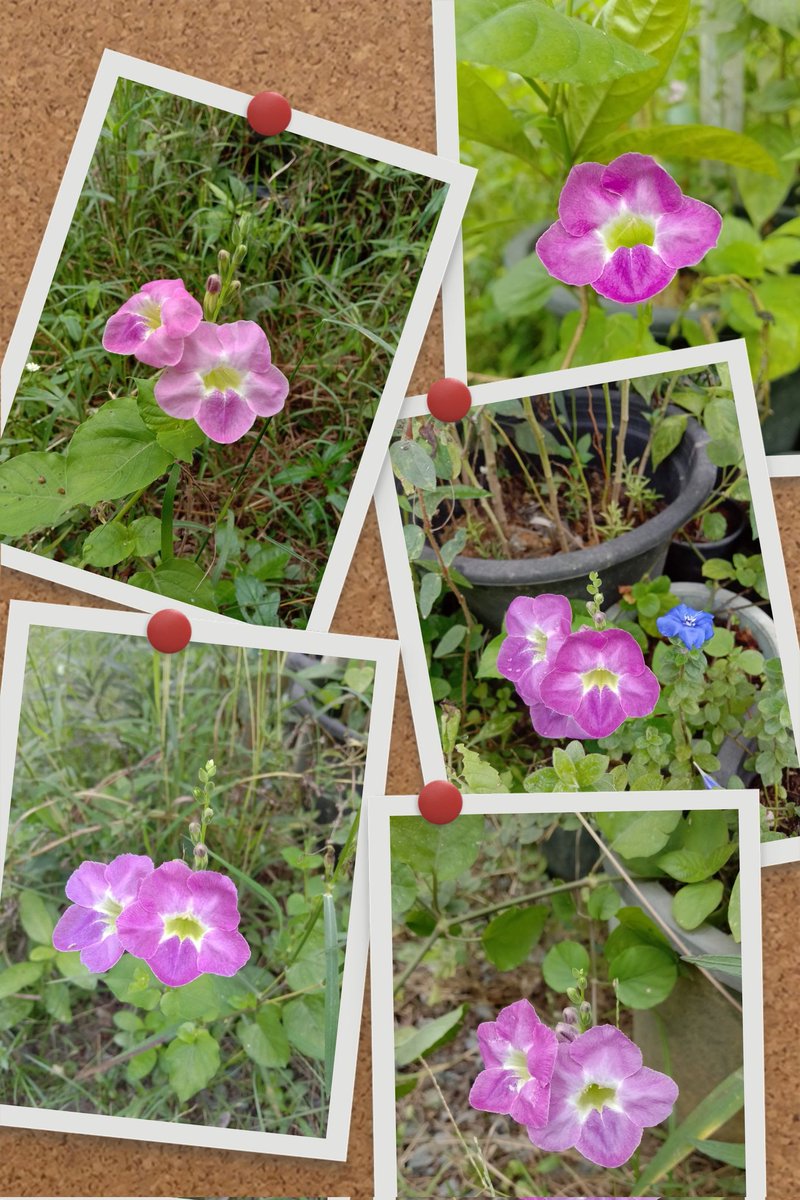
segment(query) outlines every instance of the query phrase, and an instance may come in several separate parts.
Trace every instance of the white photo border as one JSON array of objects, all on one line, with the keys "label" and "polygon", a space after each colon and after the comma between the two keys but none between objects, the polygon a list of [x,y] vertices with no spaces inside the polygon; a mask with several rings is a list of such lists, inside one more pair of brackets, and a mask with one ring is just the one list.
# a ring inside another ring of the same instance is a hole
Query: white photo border
[{"label": "white photo border", "polygon": [[[763,443],[745,343],[741,339],[725,342],[472,386],[472,407],[534,395],[653,375],[692,370],[724,362],[729,368],[772,610],[775,623],[787,697],[796,742],[800,743],[800,648]],[[423,773],[426,781],[447,777],[418,614],[391,465],[387,457],[375,494],[376,508]],[[762,861],[765,867],[800,860],[800,836],[762,844]],[[404,403],[401,418],[421,416],[428,412],[425,396],[411,396]]]},{"label": "white photo border", "polygon": [[[0,1126],[6,1126],[281,1155],[341,1162],[346,1160],[353,1098],[368,947],[368,854],[366,828],[366,803],[362,801],[345,958],[328,1123],[324,1137],[238,1130],[147,1119],[121,1117],[0,1104]],[[375,664],[363,790],[364,797],[385,790],[399,655],[398,643],[386,639],[270,628],[231,622],[200,621],[193,613],[191,642],[211,645],[250,648],[364,660]],[[11,600],[0,701],[0,891],[2,884],[30,627],[41,627],[146,638],[147,614]]]},{"label": "white photo border", "polygon": [[[293,109],[289,132],[448,184],[437,224],[384,386],[311,611],[307,630],[322,632],[329,630],[380,470],[450,258],[476,174],[475,168]],[[245,118],[250,95],[107,49],[103,54],[8,345],[0,373],[0,431],[8,418],[108,109],[117,82],[122,78]],[[165,604],[163,596],[13,547],[0,547],[0,562],[7,567],[142,611],[155,612]],[[171,600],[169,605],[194,616],[199,610],[193,605]],[[208,612],[206,619],[222,621],[235,619]]]},{"label": "white photo border", "polygon": [[[460,149],[457,78],[456,19],[456,0],[432,0],[437,145],[438,153],[460,163]],[[445,367],[445,374],[466,381],[468,377],[468,365],[466,323],[466,291],[462,237],[460,233],[442,287],[442,309]],[[800,452],[767,456],[770,477],[777,478],[800,477]],[[634,373],[641,377],[649,372],[640,368]]]},{"label": "white photo border", "polygon": [[[585,813],[617,811],[730,810],[738,811],[742,934],[743,1000],[742,1036],[744,1063],[746,1182],[748,1200],[766,1200],[766,1148],[760,866],[758,849],[759,825],[757,791],[719,791],[710,792],[678,791],[585,794],[551,793],[539,798],[528,795],[464,795],[462,814]],[[397,1164],[394,1043],[393,932],[391,889],[391,817],[419,816],[418,796],[390,796],[370,799],[369,838],[371,962],[370,966],[372,1023],[374,1200],[397,1200]]]}]

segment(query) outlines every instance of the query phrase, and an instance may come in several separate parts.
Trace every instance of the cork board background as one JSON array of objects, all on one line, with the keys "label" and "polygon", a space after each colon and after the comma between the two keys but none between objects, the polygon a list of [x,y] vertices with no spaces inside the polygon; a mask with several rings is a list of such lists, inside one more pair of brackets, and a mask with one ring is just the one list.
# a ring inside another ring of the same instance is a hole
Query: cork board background
[{"label": "cork board background", "polygon": [[[253,6],[241,0],[218,0],[210,6],[168,5],[116,6],[109,0],[77,0],[59,7],[40,0],[6,0],[0,50],[4,78],[0,108],[0,170],[6,198],[0,214],[0,354],[4,351],[102,51],[107,47],[250,93],[269,87],[280,90],[300,109],[430,151],[436,150],[430,0],[301,0],[270,0]],[[370,1058],[367,1002],[362,1033],[348,1162],[333,1164],[107,1139],[0,1129],[0,1194],[6,1196],[348,1196],[360,1200],[372,1197]],[[800,1014],[796,925],[800,908],[800,864],[767,870],[763,878],[769,1200],[795,1200],[800,1193]],[[333,628],[339,632],[396,636],[375,520],[372,513],[363,532]],[[774,491],[785,556],[800,624],[800,479],[775,482]],[[395,715],[389,791],[415,793],[421,783],[414,754],[409,706],[402,681]],[[0,580],[2,625],[10,598],[99,606],[100,601],[6,570]],[[439,330],[435,321],[416,371],[415,391],[442,373]]]}]

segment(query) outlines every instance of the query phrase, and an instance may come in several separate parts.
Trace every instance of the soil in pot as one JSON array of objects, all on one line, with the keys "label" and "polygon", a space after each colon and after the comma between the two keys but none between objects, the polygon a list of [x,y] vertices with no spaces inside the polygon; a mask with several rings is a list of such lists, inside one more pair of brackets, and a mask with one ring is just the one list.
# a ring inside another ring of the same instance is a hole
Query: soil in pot
[{"label": "soil in pot", "polygon": [[715,511],[723,517],[726,523],[726,534],[720,539],[712,541],[703,538],[701,519],[693,518],[673,541],[668,552],[665,569],[670,578],[696,582],[703,582],[702,566],[704,562],[712,558],[730,559],[732,554],[740,550],[747,539],[747,515],[742,506],[732,501],[724,501]]}]

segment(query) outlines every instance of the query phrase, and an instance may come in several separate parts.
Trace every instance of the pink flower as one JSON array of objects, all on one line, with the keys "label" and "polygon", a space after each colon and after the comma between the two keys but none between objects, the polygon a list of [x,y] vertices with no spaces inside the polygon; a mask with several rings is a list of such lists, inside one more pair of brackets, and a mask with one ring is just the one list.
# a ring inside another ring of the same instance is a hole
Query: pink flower
[{"label": "pink flower", "polygon": [[141,885],[136,901],[124,910],[117,923],[117,932],[124,949],[145,961],[159,980],[172,987],[187,984],[202,974],[234,976],[250,957],[249,945],[238,931],[239,919],[237,889],[228,877],[213,871],[192,871],[182,860],[174,860],[157,867]]},{"label": "pink flower", "polygon": [[288,380],[271,362],[270,346],[264,331],[253,321],[239,321],[223,325],[201,322],[184,344],[182,357],[177,366],[170,366],[155,384],[155,399],[165,412],[179,419],[195,419],[200,428],[214,441],[225,444],[233,443],[249,431],[258,416],[269,417],[280,411],[288,393]]},{"label": "pink flower", "polygon": [[586,740],[589,736],[573,717],[555,712],[540,700],[529,705],[529,713],[534,731],[541,737],[552,739],[569,739]]},{"label": "pink flower", "polygon": [[668,286],[679,268],[697,264],[717,242],[722,225],[720,214],[707,204],[684,195],[671,176],[648,155],[627,152],[606,165],[590,162],[579,164],[571,169],[558,201],[559,220],[540,236],[535,252],[551,276],[570,285],[591,285],[597,293],[622,304],[636,304],[650,298]]},{"label": "pink flower", "polygon": [[585,628],[570,634],[556,653],[549,671],[541,682],[540,695],[543,705],[557,713],[573,718],[590,739],[610,736],[627,718],[647,716],[652,712],[659,698],[660,688],[655,675],[645,664],[642,652],[632,635],[625,630],[609,629],[601,631]]},{"label": "pink flower", "polygon": [[616,1168],[627,1162],[640,1144],[644,1128],[659,1124],[671,1115],[678,1093],[678,1087],[669,1076],[643,1066],[640,1049],[614,1026],[602,1025],[590,1029],[573,1041],[559,1043],[550,1090],[550,1112],[545,1127],[528,1127],[528,1134],[534,1145],[547,1152],[561,1152],[573,1147],[592,1163],[605,1168]]},{"label": "pink flower", "polygon": [[117,926],[119,917],[136,898],[140,884],[153,872],[153,863],[149,857],[123,853],[108,864],[85,860],[70,876],[65,887],[66,895],[73,903],[61,916],[53,931],[53,946],[60,951],[80,951],[80,961],[92,972],[100,973],[113,967],[122,955],[123,949]]},{"label": "pink flower", "polygon": [[555,1063],[558,1043],[555,1034],[540,1021],[532,1005],[523,998],[501,1010],[496,1021],[480,1023],[477,1032],[478,1043],[486,1069],[480,1072],[471,1088],[469,1102],[475,1109],[507,1115],[524,1125],[537,1129],[546,1123],[549,1109],[549,1085]]},{"label": "pink flower", "polygon": [[179,362],[183,351],[184,339],[196,329],[202,318],[202,307],[188,292],[181,279],[169,279],[147,283],[107,321],[102,340],[103,347],[110,352],[120,354],[133,354],[139,361],[154,367],[173,366]]},{"label": "pink flower", "polygon": [[569,601],[563,595],[543,594],[536,597],[518,596],[511,602],[505,616],[507,635],[500,647],[497,659],[497,668],[501,675],[513,682],[520,697],[530,706],[538,701],[540,684],[555,653],[570,632],[572,615]]}]

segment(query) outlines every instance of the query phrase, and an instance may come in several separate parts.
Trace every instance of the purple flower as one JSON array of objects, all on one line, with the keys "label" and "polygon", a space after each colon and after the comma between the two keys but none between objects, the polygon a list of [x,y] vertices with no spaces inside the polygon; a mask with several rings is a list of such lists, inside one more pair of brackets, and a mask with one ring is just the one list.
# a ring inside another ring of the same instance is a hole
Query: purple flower
[{"label": "purple flower", "polygon": [[99,973],[111,969],[121,956],[124,948],[120,939],[117,926],[120,915],[136,898],[141,882],[153,873],[153,863],[149,857],[124,853],[107,864],[86,860],[69,876],[64,892],[73,903],[61,916],[53,932],[53,946],[60,951],[80,951],[80,961],[92,972]]},{"label": "purple flower", "polygon": [[697,610],[685,604],[679,604],[657,619],[656,626],[663,636],[671,638],[678,637],[689,650],[698,649],[714,635],[714,621],[712,613]]},{"label": "purple flower", "polygon": [[133,354],[139,361],[154,367],[173,366],[179,362],[183,353],[184,339],[196,329],[202,318],[202,307],[188,292],[181,279],[151,281],[124,304],[107,322],[102,339],[103,347],[110,352],[120,354]]},{"label": "purple flower", "polygon": [[552,739],[570,739],[585,740],[589,736],[573,717],[555,712],[540,700],[529,705],[529,712],[534,731],[541,737]]},{"label": "purple flower", "polygon": [[540,685],[541,702],[557,713],[573,718],[590,739],[610,736],[627,718],[647,716],[655,707],[660,691],[658,680],[645,663],[641,649],[631,634],[624,630],[610,629],[601,631],[585,628],[569,635],[555,654],[551,667]]},{"label": "purple flower", "polygon": [[668,286],[679,268],[697,264],[717,242],[721,228],[721,217],[713,207],[684,195],[671,176],[648,155],[627,152],[606,165],[587,161],[572,168],[561,192],[558,205],[559,219],[539,237],[536,253],[552,277],[571,285],[591,285],[597,293],[622,304],[634,304],[647,300]]},{"label": "purple flower", "polygon": [[117,922],[117,929],[123,948],[137,957],[144,959],[159,980],[172,987],[187,984],[202,974],[233,976],[250,958],[250,948],[238,930],[239,920],[237,889],[228,877],[213,871],[192,871],[182,860],[173,860],[158,867],[141,885],[136,901],[127,908]]},{"label": "purple flower", "polygon": [[592,1163],[605,1168],[616,1168],[627,1162],[640,1144],[644,1128],[656,1125],[669,1118],[678,1094],[678,1087],[669,1076],[644,1066],[639,1048],[613,1025],[600,1025],[589,1030],[571,1042],[560,1043],[552,1079],[549,1121],[543,1128],[528,1127],[529,1138],[539,1149],[550,1152],[561,1152],[573,1147]]},{"label": "purple flower", "polygon": [[518,596],[511,603],[505,615],[506,636],[498,651],[497,668],[501,675],[513,682],[520,697],[529,705],[536,703],[539,697],[539,685],[555,652],[570,632],[572,615],[569,601],[562,595],[545,594],[534,597]]},{"label": "purple flower", "polygon": [[522,999],[502,1009],[494,1022],[483,1022],[478,1026],[477,1037],[485,1068],[477,1077],[470,1090],[469,1103],[476,1109],[510,1116],[520,1123],[532,1128],[539,1128],[547,1122],[549,1107],[549,1085],[555,1063],[558,1043],[554,1032],[540,1021],[532,1005],[527,1000]]},{"label": "purple flower", "polygon": [[269,342],[263,330],[253,321],[238,321],[220,326],[203,321],[185,342],[181,362],[167,370],[155,384],[155,400],[166,413],[180,419],[194,419],[206,435],[218,443],[227,444],[237,441],[249,431],[258,417],[272,416],[282,409],[289,389],[287,378],[272,364]]}]

